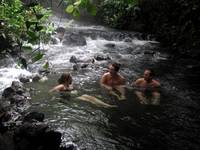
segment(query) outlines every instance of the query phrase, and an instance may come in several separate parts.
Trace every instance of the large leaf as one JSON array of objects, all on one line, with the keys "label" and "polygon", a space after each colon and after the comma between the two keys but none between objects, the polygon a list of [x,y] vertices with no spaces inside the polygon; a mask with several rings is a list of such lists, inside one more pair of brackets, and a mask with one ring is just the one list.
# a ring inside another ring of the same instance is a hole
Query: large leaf
[{"label": "large leaf", "polygon": [[74,6],[73,5],[69,5],[68,7],[67,5],[66,12],[68,13],[72,13],[74,10]]},{"label": "large leaf", "polygon": [[33,63],[43,58],[44,54],[40,53],[42,52],[37,52],[32,59],[32,61]]},{"label": "large leaf", "polygon": [[80,16],[80,12],[77,7],[75,10],[74,8],[73,15],[73,16],[78,17]]}]

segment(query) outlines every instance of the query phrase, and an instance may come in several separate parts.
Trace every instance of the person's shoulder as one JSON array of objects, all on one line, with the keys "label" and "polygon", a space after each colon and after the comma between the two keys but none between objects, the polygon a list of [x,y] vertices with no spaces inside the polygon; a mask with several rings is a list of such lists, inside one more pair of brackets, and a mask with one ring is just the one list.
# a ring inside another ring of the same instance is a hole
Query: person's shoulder
[{"label": "person's shoulder", "polygon": [[152,82],[153,80],[153,84],[157,85],[155,86],[160,86],[160,82],[157,80],[153,79]]},{"label": "person's shoulder", "polygon": [[143,82],[144,80],[144,78],[138,78],[138,80],[137,78],[135,82]]},{"label": "person's shoulder", "polygon": [[111,73],[107,72],[103,74],[103,77],[107,77],[111,75],[109,74]]},{"label": "person's shoulder", "polygon": [[65,90],[65,86],[62,84],[60,84],[56,86],[56,88],[58,91],[62,91]]}]

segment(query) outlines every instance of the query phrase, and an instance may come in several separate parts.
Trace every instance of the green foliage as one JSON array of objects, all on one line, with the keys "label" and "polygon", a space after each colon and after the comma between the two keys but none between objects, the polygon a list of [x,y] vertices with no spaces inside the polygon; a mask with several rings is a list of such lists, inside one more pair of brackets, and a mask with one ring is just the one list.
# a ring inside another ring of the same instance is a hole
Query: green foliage
[{"label": "green foliage", "polygon": [[100,3],[98,14],[99,15],[102,20],[103,18],[104,23],[105,23],[112,27],[119,28],[123,28],[124,25],[125,27],[128,21],[129,23],[129,18],[133,17],[134,13],[134,7],[138,5],[139,4],[139,0],[105,0]]},{"label": "green foliage", "polygon": [[[33,49],[30,47],[24,46],[24,43],[29,44],[27,43],[36,44],[43,42],[43,43],[48,41],[50,36],[54,30],[54,28],[52,24],[48,23],[48,17],[50,16],[51,12],[51,11],[43,8],[39,3],[33,2],[29,4],[25,4],[20,0],[1,0],[0,3],[0,40],[1,38],[0,45],[0,52],[2,51],[6,51],[9,49],[15,49],[11,47],[14,45],[20,48],[19,50],[32,51],[30,52],[31,56],[32,54]],[[42,55],[39,51],[33,58],[33,62],[34,62],[42,58],[43,54]],[[17,52],[15,52],[19,54],[21,53]]]},{"label": "green foliage", "polygon": [[80,9],[85,9],[93,16],[97,15],[96,14],[96,8],[94,4],[89,0],[65,0],[65,3],[68,5],[66,9],[66,12],[73,15],[73,16],[78,17],[80,16]]}]

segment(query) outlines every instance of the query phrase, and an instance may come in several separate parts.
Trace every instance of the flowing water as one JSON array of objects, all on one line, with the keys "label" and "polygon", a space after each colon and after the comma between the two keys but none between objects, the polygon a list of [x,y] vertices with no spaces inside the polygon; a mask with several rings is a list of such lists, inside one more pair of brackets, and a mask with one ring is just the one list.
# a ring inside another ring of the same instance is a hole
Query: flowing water
[{"label": "flowing water", "polygon": [[[200,116],[199,111],[198,92],[199,84],[195,82],[199,79],[194,75],[189,75],[187,67],[192,68],[183,60],[178,61],[171,58],[159,48],[159,43],[147,38],[143,38],[142,34],[122,31],[117,31],[100,26],[88,25],[84,25],[71,21],[62,19],[62,21],[55,17],[54,20],[58,26],[67,26],[69,30],[81,35],[86,39],[87,45],[83,46],[75,46],[63,45],[59,43],[55,45],[44,45],[45,55],[44,59],[36,65],[32,66],[32,69],[37,68],[42,64],[44,60],[48,60],[50,64],[50,68],[53,73],[48,75],[48,80],[41,82],[35,82],[25,85],[31,87],[32,101],[32,105],[29,111],[37,111],[45,114],[45,122],[49,123],[51,127],[59,131],[63,134],[63,144],[73,144],[77,146],[73,149],[100,150],[116,150],[149,149],[199,149],[200,138],[199,133]],[[153,68],[156,73],[156,78],[159,79],[162,85],[161,98],[161,102],[160,106],[144,106],[139,104],[131,89],[126,90],[127,101],[119,101],[114,97],[109,97],[104,90],[100,88],[99,81],[101,75],[105,72],[110,61],[116,61],[121,63],[120,73],[126,77],[127,82],[127,86],[130,86],[131,82],[141,76],[145,68]],[[63,72],[72,72],[74,88],[79,92],[74,94],[64,93],[47,93],[51,88],[57,84],[57,80]],[[32,73],[24,70],[14,70],[17,68],[7,65],[1,66],[0,73],[1,90],[10,84],[11,79],[17,79],[23,75],[27,76]],[[118,106],[117,108],[103,108],[77,99],[81,94],[86,94],[97,97],[107,103],[114,104]],[[69,61],[71,56],[75,56],[80,60],[87,63],[87,68],[79,68],[78,71],[73,69],[74,64]],[[111,60],[95,61],[94,63],[90,63],[97,55],[111,58]],[[190,62],[192,65],[196,62]],[[6,64],[14,64],[10,62]]]}]

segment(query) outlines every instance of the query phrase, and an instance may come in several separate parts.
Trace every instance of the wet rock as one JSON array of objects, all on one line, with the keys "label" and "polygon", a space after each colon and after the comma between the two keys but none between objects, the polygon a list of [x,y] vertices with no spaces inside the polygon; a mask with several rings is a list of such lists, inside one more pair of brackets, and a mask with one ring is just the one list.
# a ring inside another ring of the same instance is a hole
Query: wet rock
[{"label": "wet rock", "polygon": [[61,39],[56,37],[51,37],[50,42],[50,44],[58,44],[59,43]]},{"label": "wet rock", "polygon": [[2,94],[2,97],[6,98],[15,93],[15,90],[11,87],[9,87],[5,89]]},{"label": "wet rock", "polygon": [[21,150],[29,150],[27,149],[34,150],[38,149],[43,150],[58,150],[60,146],[61,142],[61,133],[56,131],[50,130],[46,124],[37,123],[25,123],[14,131],[14,140],[16,147],[16,149]]},{"label": "wet rock", "polygon": [[69,61],[72,63],[77,63],[78,61],[79,60],[75,57],[77,56],[71,56]]},{"label": "wet rock", "polygon": [[31,150],[38,149],[40,147],[44,147],[44,140],[45,131],[47,130],[48,126],[44,124],[34,124],[26,123],[24,124],[15,130],[14,135],[14,140],[16,147],[16,149],[22,150],[26,150],[30,149]]},{"label": "wet rock", "polygon": [[145,54],[149,55],[147,54],[151,55],[154,55],[155,53],[155,51],[147,50],[145,50],[144,53]]},{"label": "wet rock", "polygon": [[112,59],[108,56],[102,55],[98,55],[96,56],[95,57],[95,58],[97,61],[110,60]]},{"label": "wet rock", "polygon": [[132,39],[131,38],[127,38],[123,41],[126,42],[132,42]]},{"label": "wet rock", "polygon": [[81,63],[81,68],[86,68],[90,65],[87,63],[83,63],[82,65]]},{"label": "wet rock", "polygon": [[111,43],[107,43],[109,44],[105,44],[104,46],[110,48],[114,48],[115,46],[115,44]]},{"label": "wet rock", "polygon": [[83,46],[87,44],[85,38],[82,36],[78,34],[72,33],[69,34],[64,36],[64,39],[62,43],[65,45],[76,46]]},{"label": "wet rock", "polygon": [[43,76],[37,74],[33,76],[32,81],[35,82],[39,81],[42,77]]},{"label": "wet rock", "polygon": [[63,146],[59,148],[61,149],[58,150],[78,150],[77,146],[75,144],[71,143],[69,144],[67,144],[64,148]]},{"label": "wet rock", "polygon": [[56,30],[57,33],[63,33],[64,34],[66,30],[65,29],[64,27],[58,27]]},{"label": "wet rock", "polygon": [[23,121],[26,122],[32,122],[37,121],[42,122],[44,119],[44,115],[45,114],[36,112],[32,112],[28,114],[24,117]]},{"label": "wet rock", "polygon": [[15,150],[14,147],[14,143],[12,138],[12,134],[10,133],[6,133],[4,134],[0,134],[0,150]]},{"label": "wet rock", "polygon": [[23,77],[22,76],[19,80],[21,81],[19,82],[25,83],[29,82],[29,78]]},{"label": "wet rock", "polygon": [[43,138],[44,140],[44,145],[45,149],[54,150],[58,150],[60,146],[61,142],[61,136],[62,136],[60,132],[55,131],[51,130],[47,131],[46,131]]},{"label": "wet rock", "polygon": [[73,64],[73,70],[75,71],[79,70],[80,66],[79,64],[75,64],[74,66]]}]

